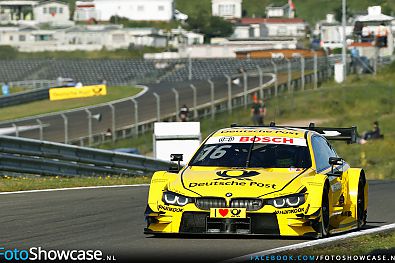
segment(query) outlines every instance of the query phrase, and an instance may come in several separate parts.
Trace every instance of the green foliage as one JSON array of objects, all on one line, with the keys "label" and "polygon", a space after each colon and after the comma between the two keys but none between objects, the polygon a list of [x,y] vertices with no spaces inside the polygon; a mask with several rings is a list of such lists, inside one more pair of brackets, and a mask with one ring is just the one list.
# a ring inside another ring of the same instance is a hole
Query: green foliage
[{"label": "green foliage", "polygon": [[186,26],[188,30],[192,30],[203,34],[209,39],[215,37],[226,37],[230,36],[233,32],[233,27],[231,23],[227,21],[220,17],[208,15],[203,13],[200,13],[195,16],[190,16],[187,21],[188,25]]},{"label": "green foliage", "polygon": [[177,21],[138,21],[128,20],[127,18],[115,16],[110,17],[110,23],[118,24],[122,24],[124,27],[131,28],[142,28],[146,27],[151,28],[157,28],[167,30],[181,26],[181,22]]},{"label": "green foliage", "polygon": [[[340,21],[342,21],[342,17],[343,13],[342,13],[343,11],[341,3],[340,5],[333,10],[333,13],[334,11],[336,21],[342,22]],[[352,11],[351,11],[349,6],[346,6],[346,19],[353,17],[353,15]]]},{"label": "green foliage", "polygon": [[1,45],[0,48],[0,59],[15,59],[17,57],[18,51],[13,47],[5,45]]}]

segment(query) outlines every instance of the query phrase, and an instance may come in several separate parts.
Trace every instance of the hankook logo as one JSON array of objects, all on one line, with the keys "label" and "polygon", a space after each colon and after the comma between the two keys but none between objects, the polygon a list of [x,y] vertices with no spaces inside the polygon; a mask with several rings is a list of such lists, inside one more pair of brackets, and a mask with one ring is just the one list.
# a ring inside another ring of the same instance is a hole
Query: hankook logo
[{"label": "hankook logo", "polygon": [[230,170],[227,170],[223,171],[218,171],[216,174],[221,177],[214,180],[227,180],[232,179],[243,180],[247,180],[251,181],[252,180],[248,177],[252,177],[260,174],[259,172],[255,171],[238,170],[236,171]]}]

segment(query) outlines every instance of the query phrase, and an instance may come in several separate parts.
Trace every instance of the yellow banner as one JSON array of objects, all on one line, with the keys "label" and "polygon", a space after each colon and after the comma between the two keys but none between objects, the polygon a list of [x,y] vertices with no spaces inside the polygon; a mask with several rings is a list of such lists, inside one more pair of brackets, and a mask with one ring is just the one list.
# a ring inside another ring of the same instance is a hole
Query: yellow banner
[{"label": "yellow banner", "polygon": [[51,88],[49,91],[49,96],[51,101],[57,100],[61,100],[77,98],[89,97],[106,95],[107,94],[106,85],[91,85],[93,86],[73,87],[55,88]]}]

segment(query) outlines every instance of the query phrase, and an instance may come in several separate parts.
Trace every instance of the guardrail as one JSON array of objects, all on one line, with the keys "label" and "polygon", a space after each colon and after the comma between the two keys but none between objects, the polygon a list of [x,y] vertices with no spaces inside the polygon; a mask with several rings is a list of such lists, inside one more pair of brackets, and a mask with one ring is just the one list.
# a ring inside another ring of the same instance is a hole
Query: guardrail
[{"label": "guardrail", "polygon": [[118,175],[135,176],[159,170],[167,170],[170,164],[169,162],[163,161],[148,157],[105,150],[95,149],[44,141],[6,136],[0,136],[0,171],[57,176],[91,176]]},{"label": "guardrail", "polygon": [[42,88],[40,89],[36,89],[34,90],[17,93],[6,96],[1,96],[0,99],[0,108],[16,105],[22,104],[39,100],[49,99],[49,88]]}]

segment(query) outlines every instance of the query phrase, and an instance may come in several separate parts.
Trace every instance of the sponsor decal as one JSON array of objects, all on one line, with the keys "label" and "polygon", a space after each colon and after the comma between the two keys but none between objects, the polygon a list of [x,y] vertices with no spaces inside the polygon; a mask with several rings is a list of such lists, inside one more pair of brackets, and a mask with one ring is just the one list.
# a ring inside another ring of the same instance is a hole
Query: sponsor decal
[{"label": "sponsor decal", "polygon": [[235,136],[221,137],[215,136],[217,137],[213,137],[209,138],[206,144],[222,144],[245,143],[262,143],[267,144],[265,143],[276,144],[294,145],[299,146],[307,146],[305,138],[278,137],[268,136]]},{"label": "sponsor decal", "polygon": [[297,131],[283,130],[265,129],[231,129],[227,130],[224,130],[219,133],[226,133],[252,133],[256,134],[258,133],[275,134],[288,134],[297,135],[301,133]]},{"label": "sponsor decal", "polygon": [[163,210],[173,212],[183,212],[183,208],[174,207],[170,207],[165,205],[158,205],[158,210]]},{"label": "sponsor decal", "polygon": [[93,85],[91,86],[86,86],[78,88],[76,87],[66,88],[51,88],[49,91],[49,96],[51,101],[78,98],[89,97],[107,95],[106,85]]},{"label": "sponsor decal", "polygon": [[219,142],[223,143],[224,142],[233,142],[235,139],[236,138],[232,136],[230,137],[221,137],[219,140]]},{"label": "sponsor decal", "polygon": [[267,188],[276,189],[276,184],[264,183],[252,181],[247,183],[248,182],[229,181],[225,182],[221,181],[214,181],[212,182],[205,182],[197,183],[193,182],[189,183],[189,187],[191,188],[196,187],[200,187],[219,186],[225,186],[223,185],[232,186],[250,186],[262,188]]},{"label": "sponsor decal", "polygon": [[244,180],[251,180],[251,179],[247,177],[252,177],[260,174],[259,172],[255,171],[248,171],[244,170],[238,171],[228,170],[224,170],[226,171],[218,171],[216,174],[221,177],[214,180],[227,180],[231,179]]},{"label": "sponsor decal", "polygon": [[275,214],[292,214],[297,213],[304,212],[304,208],[293,208],[295,209],[291,209],[283,210],[285,209],[277,210],[276,209]]},{"label": "sponsor decal", "polygon": [[213,218],[246,218],[246,209],[244,208],[211,208],[210,211],[210,217]]}]

